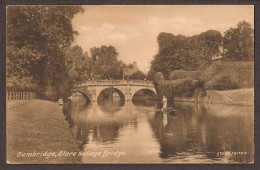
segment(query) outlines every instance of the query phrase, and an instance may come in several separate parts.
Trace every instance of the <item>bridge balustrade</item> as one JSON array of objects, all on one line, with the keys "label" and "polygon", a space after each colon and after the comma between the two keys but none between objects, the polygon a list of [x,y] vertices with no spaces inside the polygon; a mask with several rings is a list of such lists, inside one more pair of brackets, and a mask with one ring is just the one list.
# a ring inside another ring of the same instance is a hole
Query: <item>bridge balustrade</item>
[{"label": "bridge balustrade", "polygon": [[80,82],[73,86],[75,87],[79,87],[84,86],[95,85],[106,84],[113,85],[126,84],[130,84],[147,85],[153,85],[153,82],[152,81],[140,80],[88,80],[90,81]]}]

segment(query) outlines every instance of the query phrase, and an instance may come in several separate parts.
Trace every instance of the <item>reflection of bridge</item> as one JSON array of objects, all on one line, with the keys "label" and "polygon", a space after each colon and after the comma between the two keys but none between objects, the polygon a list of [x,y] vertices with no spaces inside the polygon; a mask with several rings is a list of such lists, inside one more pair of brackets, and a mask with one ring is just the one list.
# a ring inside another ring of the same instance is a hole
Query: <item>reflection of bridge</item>
[{"label": "reflection of bridge", "polygon": [[152,82],[151,81],[139,80],[90,80],[92,81],[87,81],[82,83],[76,84],[73,87],[72,92],[79,92],[89,99],[91,101],[97,101],[97,99],[99,95],[103,90],[111,88],[115,90],[120,96],[126,100],[132,100],[132,98],[137,91],[146,89],[153,92],[155,94],[157,94],[154,86]]}]

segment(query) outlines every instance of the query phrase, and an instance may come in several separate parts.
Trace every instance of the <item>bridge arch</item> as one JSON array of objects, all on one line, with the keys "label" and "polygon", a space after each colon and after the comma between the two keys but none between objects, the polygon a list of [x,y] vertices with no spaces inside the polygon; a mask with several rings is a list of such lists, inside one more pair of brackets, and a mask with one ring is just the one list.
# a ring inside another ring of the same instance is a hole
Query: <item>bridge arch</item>
[{"label": "bridge arch", "polygon": [[145,88],[141,88],[137,90],[133,93],[132,97],[132,101],[133,99],[136,95],[138,93],[142,91],[145,91],[150,93],[155,97],[157,97],[157,93],[156,93],[155,89]]},{"label": "bridge arch", "polygon": [[86,104],[89,104],[91,101],[91,97],[87,94],[81,91],[73,91],[73,93],[77,93],[77,92],[81,94],[82,94],[82,97],[83,95],[86,100]]},{"label": "bridge arch", "polygon": [[101,94],[106,90],[115,90],[113,91],[117,92],[118,96],[119,94],[120,100],[125,101],[125,96],[124,91],[116,87],[105,87],[101,89],[100,89],[97,94],[97,100],[98,100]]}]

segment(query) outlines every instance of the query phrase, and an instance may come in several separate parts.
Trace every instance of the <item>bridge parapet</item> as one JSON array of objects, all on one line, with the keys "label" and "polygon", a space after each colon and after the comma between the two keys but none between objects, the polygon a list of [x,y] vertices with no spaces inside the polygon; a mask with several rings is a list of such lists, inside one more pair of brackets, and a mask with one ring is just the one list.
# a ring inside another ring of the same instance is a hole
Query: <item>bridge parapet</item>
[{"label": "bridge parapet", "polygon": [[90,81],[81,82],[74,85],[74,87],[90,86],[95,85],[142,85],[149,86],[153,87],[154,85],[152,81],[140,80],[88,80]]}]

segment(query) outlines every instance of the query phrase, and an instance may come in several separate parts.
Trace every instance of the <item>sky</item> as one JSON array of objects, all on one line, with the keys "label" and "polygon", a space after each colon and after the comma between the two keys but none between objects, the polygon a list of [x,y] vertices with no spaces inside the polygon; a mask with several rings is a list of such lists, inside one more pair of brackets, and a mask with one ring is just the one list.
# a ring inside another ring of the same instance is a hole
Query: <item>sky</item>
[{"label": "sky", "polygon": [[253,28],[254,22],[254,10],[253,6],[247,5],[213,5],[209,6],[195,5],[191,6],[185,5],[175,5],[139,6],[135,5],[131,6],[115,5],[111,6],[101,5],[89,5],[83,7],[85,11],[76,15],[72,21],[73,27],[79,34],[75,38],[73,45],[78,45],[82,47],[84,51],[89,51],[90,48],[95,46],[99,47],[103,45],[110,46],[108,45],[114,46],[119,54],[118,59],[127,64],[133,63],[133,61],[137,61],[138,68],[145,73],[149,72],[150,64],[154,56],[158,51],[157,37],[160,32],[166,32],[175,35],[181,34],[187,36],[199,34],[208,30],[218,30],[223,35],[225,31],[232,27],[236,27],[237,23],[244,20],[250,23]]}]

